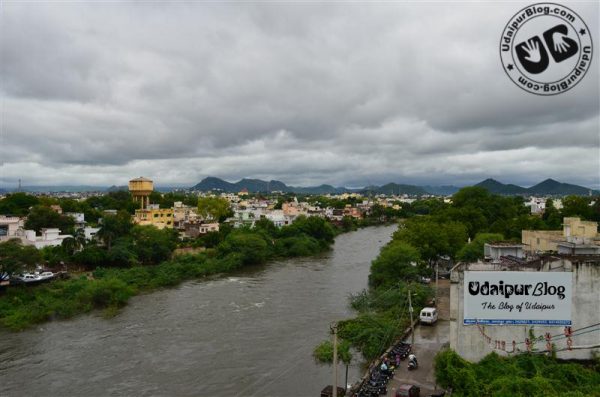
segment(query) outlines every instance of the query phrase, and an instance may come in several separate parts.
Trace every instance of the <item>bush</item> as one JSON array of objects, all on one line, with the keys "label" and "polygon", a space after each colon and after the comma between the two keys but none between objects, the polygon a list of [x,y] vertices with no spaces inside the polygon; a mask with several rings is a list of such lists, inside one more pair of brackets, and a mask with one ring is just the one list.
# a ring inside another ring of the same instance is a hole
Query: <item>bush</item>
[{"label": "bush", "polygon": [[505,358],[492,353],[476,364],[465,361],[452,350],[444,350],[437,354],[434,361],[436,381],[444,387],[453,387],[453,395],[462,396],[563,396],[567,395],[576,396],[600,396],[600,391],[597,387],[600,383],[600,373],[579,364],[559,362],[552,358],[542,355],[524,354],[513,357]]},{"label": "bush", "polygon": [[217,248],[220,257],[225,257],[230,254],[235,253],[239,254],[244,265],[253,265],[263,263],[269,258],[269,251],[267,243],[264,239],[257,234],[242,231],[240,232],[234,232],[228,235],[223,242]]}]

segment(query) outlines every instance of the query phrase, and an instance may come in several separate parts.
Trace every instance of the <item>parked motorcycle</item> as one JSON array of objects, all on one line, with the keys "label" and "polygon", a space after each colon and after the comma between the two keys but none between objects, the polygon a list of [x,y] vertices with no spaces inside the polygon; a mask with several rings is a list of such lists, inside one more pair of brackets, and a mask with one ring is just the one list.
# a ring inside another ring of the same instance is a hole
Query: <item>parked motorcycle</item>
[{"label": "parked motorcycle", "polygon": [[418,363],[416,359],[416,358],[412,359],[409,359],[408,364],[408,370],[414,370],[418,368]]}]

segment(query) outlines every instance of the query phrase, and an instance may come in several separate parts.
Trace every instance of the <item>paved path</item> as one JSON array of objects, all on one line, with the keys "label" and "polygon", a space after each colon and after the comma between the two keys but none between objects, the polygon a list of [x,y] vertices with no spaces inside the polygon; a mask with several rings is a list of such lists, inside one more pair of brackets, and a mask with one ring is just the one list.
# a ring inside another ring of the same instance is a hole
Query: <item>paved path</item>
[{"label": "paved path", "polygon": [[439,320],[434,326],[424,325],[420,325],[415,328],[415,343],[413,350],[419,362],[419,369],[408,372],[406,360],[402,361],[400,368],[396,369],[394,377],[388,384],[388,396],[395,396],[395,391],[398,386],[405,383],[413,384],[421,387],[421,396],[426,396],[435,391],[435,380],[433,364],[433,360],[436,354],[449,340],[449,280],[439,280],[438,306]]}]

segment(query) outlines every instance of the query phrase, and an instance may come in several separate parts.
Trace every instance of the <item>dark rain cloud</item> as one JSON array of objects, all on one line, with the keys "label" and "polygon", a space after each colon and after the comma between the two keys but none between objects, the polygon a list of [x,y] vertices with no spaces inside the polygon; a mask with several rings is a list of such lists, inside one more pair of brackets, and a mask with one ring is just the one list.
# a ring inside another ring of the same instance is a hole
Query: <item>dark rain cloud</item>
[{"label": "dark rain cloud", "polygon": [[[0,185],[13,185],[18,178],[34,183],[123,184],[130,176],[147,175],[164,184],[191,184],[210,174],[234,180],[245,176],[280,179],[293,184],[331,183],[360,185],[385,182],[459,184],[475,182],[489,176],[526,185],[548,177],[599,187],[599,72],[594,66],[579,86],[562,95],[541,98],[521,91],[503,74],[498,55],[498,38],[505,23],[524,3],[406,3],[350,4],[87,3],[23,4],[4,2],[1,20],[2,133]],[[594,41],[598,43],[598,3],[573,3],[572,7],[588,22]]]}]

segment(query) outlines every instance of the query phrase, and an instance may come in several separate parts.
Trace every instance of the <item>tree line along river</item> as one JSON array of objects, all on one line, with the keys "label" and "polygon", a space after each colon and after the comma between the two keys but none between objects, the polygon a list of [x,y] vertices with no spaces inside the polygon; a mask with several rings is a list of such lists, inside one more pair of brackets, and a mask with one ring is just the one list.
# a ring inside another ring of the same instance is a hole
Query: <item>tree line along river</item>
[{"label": "tree line along river", "polygon": [[[314,346],[328,337],[329,322],[352,316],[347,297],[366,287],[370,263],[389,240],[396,226],[383,226],[363,229],[338,236],[332,250],[317,256],[279,261],[233,273],[223,277],[183,283],[177,287],[134,297],[118,316],[106,320],[98,313],[80,316],[72,320],[49,322],[19,334],[0,329],[0,395],[5,396],[277,396],[316,396],[324,386],[331,383],[332,367],[316,364],[312,356]],[[349,383],[360,378],[360,366],[357,362],[350,367]],[[340,366],[340,386],[344,381],[344,368]]]}]

